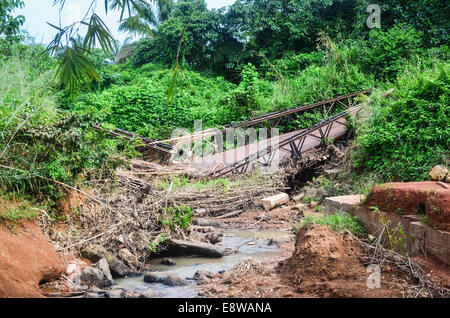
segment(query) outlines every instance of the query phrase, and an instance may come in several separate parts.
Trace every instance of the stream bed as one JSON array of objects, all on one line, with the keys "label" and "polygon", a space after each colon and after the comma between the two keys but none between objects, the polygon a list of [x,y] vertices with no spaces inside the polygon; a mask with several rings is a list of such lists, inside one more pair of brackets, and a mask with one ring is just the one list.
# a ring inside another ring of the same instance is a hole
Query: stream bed
[{"label": "stream bed", "polygon": [[[191,279],[198,270],[204,270],[216,273],[220,271],[227,271],[240,261],[252,258],[257,261],[264,262],[272,259],[281,255],[282,251],[278,248],[277,244],[268,244],[270,240],[278,242],[288,240],[294,236],[288,232],[273,230],[263,230],[259,231],[245,230],[225,230],[222,242],[217,244],[227,248],[238,250],[237,253],[219,258],[187,257],[171,257],[170,259],[177,264],[172,266],[161,264],[162,257],[153,259],[151,269],[154,271],[175,274],[183,278]],[[198,296],[196,281],[190,280],[190,284],[186,286],[176,287],[167,286],[162,284],[151,284],[144,282],[143,276],[117,279],[116,282],[119,286],[129,291],[141,292],[150,289],[161,297],[170,298],[193,298]]]}]

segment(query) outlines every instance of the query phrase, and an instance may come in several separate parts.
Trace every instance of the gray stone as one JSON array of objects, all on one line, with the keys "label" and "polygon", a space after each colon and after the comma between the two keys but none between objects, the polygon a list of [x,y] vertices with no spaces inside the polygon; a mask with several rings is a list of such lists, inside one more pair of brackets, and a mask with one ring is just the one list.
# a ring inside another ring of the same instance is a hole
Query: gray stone
[{"label": "gray stone", "polygon": [[116,258],[109,266],[111,272],[114,278],[115,277],[125,277],[130,275],[131,273],[131,271],[129,267],[127,266],[121,261]]},{"label": "gray stone", "polygon": [[280,245],[278,241],[272,238],[272,239],[269,240],[267,244],[269,246],[274,246],[279,247],[279,245]]},{"label": "gray stone", "polygon": [[147,290],[139,293],[139,298],[153,298],[157,297],[156,293],[154,292],[150,289]]},{"label": "gray stone", "polygon": [[173,266],[174,266],[177,264],[169,258],[164,258],[160,263],[164,265]]},{"label": "gray stone", "polygon": [[114,288],[112,289],[107,291],[106,296],[108,298],[124,298],[126,294],[126,291],[124,289],[120,288]]},{"label": "gray stone", "polygon": [[96,293],[101,295],[105,295],[106,293],[106,291],[95,286],[93,286],[90,290],[91,293]]},{"label": "gray stone", "polygon": [[95,267],[103,272],[104,276],[103,288],[104,287],[108,287],[114,285],[115,283],[112,277],[109,266],[107,262],[106,258],[102,258],[102,259],[98,261],[95,265]]},{"label": "gray stone", "polygon": [[305,190],[305,197],[312,198],[317,198],[317,188],[313,187],[307,187]]},{"label": "gray stone", "polygon": [[147,272],[144,276],[144,281],[147,283],[160,283],[169,286],[173,287],[178,286],[185,286],[188,284],[186,280],[178,276],[179,275],[172,274],[153,272]]},{"label": "gray stone", "polygon": [[317,189],[317,191],[316,198],[317,198],[321,201],[325,198],[329,196],[329,192],[323,187],[321,187]]},{"label": "gray stone", "polygon": [[203,284],[207,282],[211,279],[215,277],[215,274],[209,271],[203,270],[198,270],[194,275],[192,279],[196,281],[199,285]]},{"label": "gray stone", "polygon": [[115,257],[103,247],[99,245],[87,245],[82,248],[80,252],[82,256],[88,259],[94,263],[96,263],[101,259],[105,257],[109,265],[112,261],[113,261]]},{"label": "gray stone", "polygon": [[81,283],[90,287],[95,286],[100,288],[103,287],[104,281],[104,275],[102,271],[98,269],[88,266],[82,271],[81,276]]}]

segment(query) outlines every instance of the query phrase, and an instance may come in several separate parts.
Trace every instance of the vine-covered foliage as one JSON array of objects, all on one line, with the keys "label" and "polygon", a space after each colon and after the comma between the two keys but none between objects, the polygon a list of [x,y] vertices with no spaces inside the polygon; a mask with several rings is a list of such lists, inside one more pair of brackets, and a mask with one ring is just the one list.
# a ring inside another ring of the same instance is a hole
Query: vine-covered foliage
[{"label": "vine-covered foliage", "polygon": [[358,142],[360,147],[357,154],[356,164],[368,170],[374,170],[386,180],[399,180],[403,181],[426,180],[431,169],[438,163],[448,164],[450,145],[450,128],[449,124],[450,112],[450,67],[448,63],[438,63],[429,68],[409,67],[400,77],[396,86],[396,91],[397,100],[382,99],[374,109],[372,115],[368,117],[366,123],[358,134]]},{"label": "vine-covered foliage", "polygon": [[11,54],[8,58],[0,60],[0,73],[2,77],[0,84],[0,116],[2,120],[0,124],[0,183],[9,189],[33,194],[50,193],[57,185],[55,181],[73,185],[81,179],[101,174],[113,172],[115,167],[123,161],[119,159],[117,151],[117,142],[106,138],[100,134],[93,131],[92,126],[96,121],[97,115],[90,113],[77,113],[59,109],[56,96],[56,89],[52,83],[51,59],[44,53],[42,48],[38,46],[25,47],[19,46],[11,49]]}]

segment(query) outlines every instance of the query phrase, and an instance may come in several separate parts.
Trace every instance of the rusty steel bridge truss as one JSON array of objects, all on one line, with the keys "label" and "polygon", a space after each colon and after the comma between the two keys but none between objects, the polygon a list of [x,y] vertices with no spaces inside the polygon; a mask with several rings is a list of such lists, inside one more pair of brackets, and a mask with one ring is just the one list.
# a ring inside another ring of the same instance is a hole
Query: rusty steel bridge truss
[{"label": "rusty steel bridge truss", "polygon": [[[309,128],[296,134],[286,137],[274,145],[270,145],[259,151],[252,154],[241,160],[210,173],[207,177],[212,178],[216,178],[231,174],[242,174],[246,173],[250,165],[255,163],[266,168],[270,166],[277,150],[282,151],[288,151],[291,153],[291,157],[298,159],[302,157],[303,149],[305,142],[308,137],[312,137],[320,140],[322,145],[327,140],[334,125],[346,126],[345,117],[351,113],[355,113],[360,110],[361,106],[354,106],[345,111],[320,122]],[[289,145],[289,149],[282,148]]]},{"label": "rusty steel bridge truss", "polygon": [[[276,126],[281,119],[315,108],[321,107],[322,116],[326,119],[338,104],[350,110],[357,102],[357,97],[370,93],[373,90],[369,89],[318,102],[308,105],[304,105],[285,110],[278,111],[252,118],[246,121],[236,124],[226,126],[220,133],[235,129],[254,126],[265,121],[269,121],[271,126]],[[328,137],[333,124],[340,124],[339,120],[347,111],[323,121],[304,131],[282,141],[279,146],[280,148],[287,144],[291,147],[292,157],[297,157],[301,156],[303,144],[307,135],[323,140]],[[98,131],[102,131],[115,137],[127,140],[141,140],[145,146],[137,148],[138,150],[151,151],[162,154],[166,159],[172,155],[175,151],[174,147],[170,144],[153,139],[140,136],[131,132],[120,129],[116,129],[113,131],[103,128],[101,124],[97,124],[93,128]],[[255,159],[252,155],[240,162],[237,162],[215,172],[211,176],[220,176],[230,173],[228,172],[242,173],[246,171],[249,163],[258,159],[265,160],[270,163],[272,158],[270,156],[264,159],[265,155],[258,152]],[[266,155],[272,152],[270,146],[261,152],[267,152]],[[311,133],[319,128],[320,137]],[[261,162],[267,166],[267,163]],[[214,135],[218,134],[215,131]]]}]

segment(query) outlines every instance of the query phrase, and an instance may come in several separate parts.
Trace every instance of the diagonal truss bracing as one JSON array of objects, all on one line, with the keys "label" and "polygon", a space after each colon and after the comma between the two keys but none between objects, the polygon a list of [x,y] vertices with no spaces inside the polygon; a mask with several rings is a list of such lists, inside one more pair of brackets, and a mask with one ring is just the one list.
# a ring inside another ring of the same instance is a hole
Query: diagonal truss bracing
[{"label": "diagonal truss bracing", "polygon": [[[274,153],[278,150],[289,151],[294,158],[300,158],[305,149],[303,149],[306,139],[312,137],[320,140],[321,142],[327,139],[334,125],[340,125],[344,126],[347,124],[341,120],[349,114],[359,111],[362,106],[355,106],[326,120],[324,120],[305,130],[283,139],[274,145],[270,145],[259,151],[252,154],[241,160],[217,170],[207,176],[217,178],[231,173],[240,174],[245,173],[251,164],[256,163],[265,166],[269,166],[272,162]],[[345,132],[346,128],[341,130]]]}]

